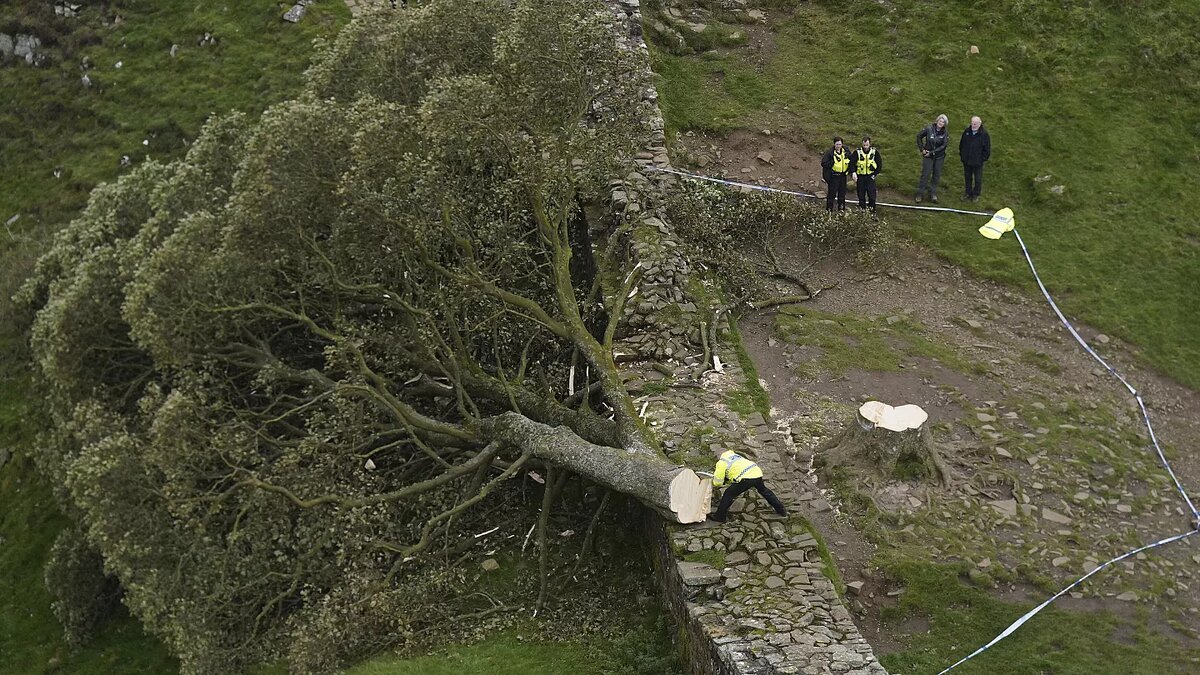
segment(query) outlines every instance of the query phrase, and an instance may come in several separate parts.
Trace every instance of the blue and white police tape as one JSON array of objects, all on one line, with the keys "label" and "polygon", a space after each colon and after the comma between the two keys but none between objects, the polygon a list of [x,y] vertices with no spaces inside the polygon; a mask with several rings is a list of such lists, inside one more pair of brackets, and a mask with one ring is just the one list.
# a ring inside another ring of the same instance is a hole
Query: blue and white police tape
[{"label": "blue and white police tape", "polygon": [[1014,229],[1013,231],[1036,281],[1043,295],[1059,319],[1079,345],[1111,374],[1118,379],[1131,395],[1133,395],[1139,407],[1144,423],[1161,463],[1167,471],[1179,493],[1186,503],[1194,518],[1200,519],[1200,514],[1178,479],[1165,456],[1152,426],[1148,412],[1140,393],[1117,371],[1098,354],[1093,349],[1064,315],[1041,280],[1027,248],[1019,233]]},{"label": "blue and white police tape", "polygon": [[[740,182],[717,178],[666,168],[645,165],[645,169],[662,173],[672,174],[699,181],[709,182],[758,191],[777,193],[812,199],[819,199],[824,198],[816,194]],[[941,207],[920,206],[877,202],[877,206],[923,211],[955,213],[969,215],[985,216],[989,217],[993,214],[983,212]]]},{"label": "blue and white police tape", "polygon": [[1022,625],[1054,601],[1093,575],[1107,567],[1144,551],[1187,538],[1200,533],[1200,529],[1185,532],[1127,552],[1098,566],[1037,606],[1015,621],[989,642],[952,665],[939,672],[938,675],[943,675],[974,657],[982,653],[1014,632]]},{"label": "blue and white police tape", "polygon": [[[1007,637],[1050,604],[1101,570],[1136,554],[1200,534],[1200,514],[1167,460],[1153,428],[1144,400],[1138,391],[1114,368],[1093,349],[1064,315],[1042,281],[1025,243],[1010,221],[1005,229],[1014,233],[1030,269],[1043,295],[1059,319],[1079,345],[1121,383],[1136,400],[1144,423],[1161,464],[1166,470],[1193,516],[1193,529],[1132,550],[1099,565],[1020,617],[989,642],[937,674],[942,675],[980,654]],[[671,169],[649,166],[650,170],[677,175],[694,180],[711,182],[751,190],[771,192],[806,198],[820,198],[813,194],[709,177]],[[915,206],[878,202],[877,206],[936,212],[942,212],[989,217],[990,213],[939,207]]]}]

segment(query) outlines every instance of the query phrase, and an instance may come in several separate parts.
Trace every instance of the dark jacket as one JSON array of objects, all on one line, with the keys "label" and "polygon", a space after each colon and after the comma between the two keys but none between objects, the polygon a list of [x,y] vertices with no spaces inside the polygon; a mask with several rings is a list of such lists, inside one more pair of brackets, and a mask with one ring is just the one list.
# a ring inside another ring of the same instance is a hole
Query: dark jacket
[{"label": "dark jacket", "polygon": [[918,150],[923,151],[928,151],[931,158],[937,158],[944,157],[948,144],[948,135],[946,127],[939,132],[935,123],[929,125],[924,128],[917,134],[916,141]]},{"label": "dark jacket", "polygon": [[[835,149],[831,146],[824,154],[821,161],[821,165],[825,182],[831,182],[832,177],[835,175],[832,168]],[[835,174],[841,176],[847,175],[855,170],[851,151],[847,149],[843,146],[843,150],[850,161],[846,171]]]},{"label": "dark jacket", "polygon": [[959,153],[963,164],[970,166],[980,166],[990,159],[991,147],[990,136],[982,124],[977,132],[972,133],[969,125],[964,131],[960,140]]},{"label": "dark jacket", "polygon": [[[881,152],[876,148],[872,148],[874,151],[874,159],[876,166],[874,171],[866,175],[874,177],[882,172],[883,164]],[[851,156],[851,163],[850,165],[852,173],[857,173],[857,168],[859,156],[865,154],[860,147],[855,149]],[[864,174],[857,174],[861,177]]]}]

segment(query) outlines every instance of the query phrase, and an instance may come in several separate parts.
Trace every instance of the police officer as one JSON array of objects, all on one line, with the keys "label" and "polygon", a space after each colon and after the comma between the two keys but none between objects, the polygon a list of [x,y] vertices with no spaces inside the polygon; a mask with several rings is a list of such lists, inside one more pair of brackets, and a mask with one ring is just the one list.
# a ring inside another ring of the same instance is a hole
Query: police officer
[{"label": "police officer", "polygon": [[821,162],[824,180],[827,185],[827,211],[833,211],[833,205],[836,198],[839,211],[844,211],[847,188],[847,178],[850,171],[850,157],[843,145],[843,139],[839,136],[833,138],[834,144],[824,155]]},{"label": "police officer", "polygon": [[882,158],[877,148],[872,147],[870,136],[863,136],[861,147],[854,151],[852,159],[853,172],[852,176],[856,182],[856,189],[859,207],[865,209],[869,197],[869,206],[872,212],[876,212],[876,200],[877,192],[876,179],[882,168]]},{"label": "police officer", "polygon": [[728,511],[734,500],[743,493],[751,489],[756,489],[780,516],[787,516],[787,510],[778,498],[764,483],[762,471],[756,463],[732,450],[728,450],[722,454],[716,464],[712,485],[719,488],[728,481],[729,485],[724,491],[720,500],[717,511],[710,519],[719,522],[725,522],[728,516]]}]

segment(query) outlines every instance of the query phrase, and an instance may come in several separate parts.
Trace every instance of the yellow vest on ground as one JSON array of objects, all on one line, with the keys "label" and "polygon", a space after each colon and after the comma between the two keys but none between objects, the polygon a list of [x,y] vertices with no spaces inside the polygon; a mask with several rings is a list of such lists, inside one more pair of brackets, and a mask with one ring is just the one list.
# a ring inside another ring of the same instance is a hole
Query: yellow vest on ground
[{"label": "yellow vest on ground", "polygon": [[979,228],[980,234],[990,239],[999,239],[1005,233],[1013,230],[1015,226],[1015,221],[1013,211],[1009,208],[1004,208],[995,213],[988,223]]},{"label": "yellow vest on ground", "polygon": [[716,465],[712,485],[718,488],[727,482],[731,484],[743,479],[763,478],[763,473],[756,463],[732,451],[725,451],[720,457]]}]

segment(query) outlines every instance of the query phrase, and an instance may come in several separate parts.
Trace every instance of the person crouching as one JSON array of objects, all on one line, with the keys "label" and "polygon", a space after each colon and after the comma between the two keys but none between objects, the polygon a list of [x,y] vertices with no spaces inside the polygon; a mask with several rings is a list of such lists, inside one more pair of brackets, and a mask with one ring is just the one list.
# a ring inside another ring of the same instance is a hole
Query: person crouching
[{"label": "person crouching", "polygon": [[765,484],[762,471],[755,462],[729,449],[722,454],[716,464],[712,485],[719,488],[728,483],[723,493],[716,512],[710,519],[719,522],[725,522],[728,517],[728,511],[734,500],[743,493],[751,489],[756,489],[779,516],[786,516],[787,512],[781,501]]}]

